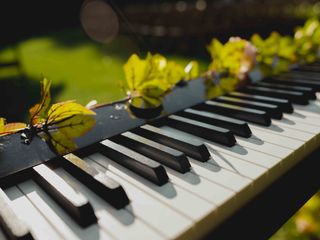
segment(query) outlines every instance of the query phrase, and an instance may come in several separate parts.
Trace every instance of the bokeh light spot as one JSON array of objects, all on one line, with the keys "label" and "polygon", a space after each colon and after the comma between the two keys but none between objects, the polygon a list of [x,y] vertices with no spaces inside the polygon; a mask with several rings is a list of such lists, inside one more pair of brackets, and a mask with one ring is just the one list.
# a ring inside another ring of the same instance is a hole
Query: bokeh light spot
[{"label": "bokeh light spot", "polygon": [[82,26],[87,35],[95,41],[102,43],[107,43],[113,40],[117,35],[119,31],[119,20],[117,15],[113,9],[107,3],[102,0],[88,0],[83,3],[80,18]]}]

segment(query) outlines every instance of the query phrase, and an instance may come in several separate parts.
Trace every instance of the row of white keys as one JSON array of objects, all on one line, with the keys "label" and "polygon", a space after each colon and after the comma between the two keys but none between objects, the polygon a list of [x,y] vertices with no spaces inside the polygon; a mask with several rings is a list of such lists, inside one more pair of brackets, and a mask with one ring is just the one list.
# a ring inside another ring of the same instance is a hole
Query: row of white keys
[{"label": "row of white keys", "polygon": [[54,171],[73,187],[83,194],[88,198],[94,209],[96,215],[98,219],[98,224],[107,231],[116,239],[125,239],[129,237],[132,239],[165,239],[160,233],[153,229],[147,224],[137,217],[136,214],[125,209],[118,210],[113,208],[109,205],[102,199],[81,183],[78,181],[67,172],[63,169],[59,168]]},{"label": "row of white keys", "polygon": [[[248,143],[254,143],[253,139],[254,138],[260,139],[261,143],[266,142],[262,145],[257,145],[255,149],[256,149],[265,153],[268,155],[275,155],[279,157],[283,157],[288,159],[292,159],[292,155],[303,156],[307,153],[314,149],[318,145],[319,139],[318,141],[319,132],[317,128],[314,129],[312,128],[305,129],[305,124],[301,124],[292,120],[296,127],[291,128],[286,125],[286,120],[280,120],[278,121],[273,121],[272,127],[266,127],[253,124],[249,124],[249,126],[253,132],[253,138],[244,139],[237,137],[237,141],[242,145],[246,146],[248,150],[248,148],[254,148]],[[308,149],[304,148],[305,143],[308,143]],[[293,154],[290,154],[290,151],[287,150],[291,149]],[[312,121],[312,119],[305,117],[310,121]],[[219,145],[218,150],[222,150]],[[267,165],[262,167],[268,167]],[[282,146],[281,148],[278,146]]]},{"label": "row of white keys", "polygon": [[[130,236],[130,239],[164,239],[157,232],[152,230],[149,226],[138,219],[131,212],[124,210],[118,210],[114,209],[106,203],[99,197],[85,187],[83,185],[62,169],[57,169],[56,172],[67,180],[70,185],[78,191],[86,195],[95,208],[98,219],[98,223],[90,226],[86,228],[82,228],[69,217],[36,183],[31,180],[25,182],[18,185],[16,189],[19,191],[24,202],[18,201],[16,203],[15,196],[11,194],[12,188],[6,191],[8,195],[12,200],[14,209],[15,207],[25,221],[28,216],[32,216],[27,223],[32,227],[32,232],[36,233],[37,239],[111,239],[122,239],[127,236]],[[21,212],[20,209],[29,208],[33,210],[33,215],[30,215],[29,212]],[[20,204],[20,208],[16,208],[17,204]],[[57,233],[52,235],[50,231]],[[39,230],[44,229],[43,232]],[[35,217],[36,215],[40,220]]]},{"label": "row of white keys", "polygon": [[[243,159],[256,164],[262,164],[261,160],[264,158],[269,159],[271,155],[278,155],[278,159],[272,156],[275,164],[270,163],[269,167],[265,161],[262,166],[268,169],[273,168],[277,162],[281,163],[285,159],[292,159],[293,155],[297,155],[298,151],[294,149],[300,148],[298,149],[303,152],[300,156],[303,156],[306,152],[303,147],[305,142],[309,141],[309,143],[318,144],[314,140],[315,134],[307,133],[302,130],[304,129],[296,130],[290,129],[286,127],[281,126],[281,128],[277,125],[273,124],[273,126],[269,127],[264,127],[256,125],[250,124],[249,125],[252,130],[254,138],[257,137],[261,140],[261,146],[257,145],[254,149],[254,145],[250,146],[250,142],[253,138],[245,140],[246,139],[236,137],[239,144],[245,145],[245,149],[243,155],[241,155],[239,149],[239,145],[236,146],[230,149],[223,147],[211,142],[208,145],[208,141],[201,139],[204,143],[205,141],[209,147],[215,149],[219,152],[223,152],[230,155]],[[275,132],[269,130],[275,128],[281,129],[281,132]],[[305,137],[303,138],[308,140],[301,140],[296,139],[301,135]],[[178,131],[165,126],[166,129],[171,131]],[[258,151],[262,151],[263,155],[257,156]],[[264,142],[266,142],[264,145],[268,147],[262,147]],[[292,149],[292,153],[289,152],[288,149]],[[295,145],[290,146],[291,142]],[[255,149],[257,149],[257,151],[251,151]],[[266,143],[272,143],[272,145],[268,144]],[[193,137],[197,139],[194,135]],[[270,146],[275,146],[271,148]],[[237,154],[237,150],[239,151]]]},{"label": "row of white keys", "polygon": [[29,180],[18,185],[19,189],[22,191],[43,216],[45,216],[52,226],[62,235],[64,239],[90,239],[94,240],[103,239],[109,240],[112,239],[110,235],[96,224],[91,225],[85,228],[80,227],[65,211],[61,208],[42,190],[40,186],[36,184],[33,180]]},{"label": "row of white keys", "polygon": [[[208,161],[203,164],[198,164],[198,161],[191,158],[189,158],[190,161],[197,165],[197,164],[212,170],[217,168],[221,169],[223,173],[223,170],[229,171],[239,175],[245,176],[246,178],[253,179],[259,176],[265,172],[265,168],[259,166],[238,158],[228,155],[227,155],[222,152],[217,151],[214,149],[209,147],[208,150],[212,157]],[[153,127],[157,132],[161,132],[165,135],[169,133],[171,137],[177,136],[172,133],[162,128],[158,128],[153,126]],[[193,138],[193,135],[190,139],[184,136],[183,137],[187,141]]]},{"label": "row of white keys", "polygon": [[30,230],[34,238],[39,239],[47,239],[58,240],[63,238],[49,223],[45,218],[33,205],[29,200],[17,186],[14,186],[4,190],[11,202],[10,203],[12,209],[19,218],[26,222],[30,228]]},{"label": "row of white keys", "polygon": [[[188,232],[193,226],[193,221],[189,218],[177,212],[170,207],[163,203],[146,193],[138,187],[133,184],[129,179],[122,178],[101,165],[94,161],[89,158],[85,158],[86,162],[107,175],[121,184],[125,188],[126,192],[131,200],[131,204],[127,207],[128,211],[132,212],[137,216],[142,219],[155,228],[168,239],[172,239],[182,235],[182,234],[187,235],[191,234]],[[169,219],[174,224],[168,224]]]},{"label": "row of white keys", "polygon": [[[238,192],[242,192],[242,194],[247,194],[251,190],[250,185],[250,179],[223,168],[220,168],[215,165],[208,163],[200,163],[195,160],[190,159],[193,169],[188,173],[182,174],[168,168],[166,170],[171,181],[178,186],[202,198],[219,206],[223,204],[227,206],[226,203],[234,197],[237,197],[237,202],[239,199],[239,195],[235,194]],[[100,155],[95,154],[89,158],[94,159],[101,164],[104,164],[108,167],[110,167],[107,159],[101,159]],[[231,212],[232,206],[227,208]],[[219,208],[219,212],[221,213],[221,208]]]},{"label": "row of white keys", "polygon": [[[198,183],[199,189],[196,194],[194,193],[195,189],[190,183],[182,181],[176,184],[177,181],[169,182],[162,186],[157,186],[109,159],[100,154],[96,154],[89,156],[89,158],[126,181],[134,185],[148,195],[152,197],[157,201],[159,201],[175,211],[191,220],[193,224],[193,230],[197,231],[197,233],[205,232],[204,230],[210,227],[203,225],[200,229],[196,227],[196,223],[207,220],[208,221],[212,221],[217,205],[213,203],[217,201],[216,195],[209,203],[207,195],[212,185],[207,181],[203,181],[208,188],[203,188],[200,180]],[[176,223],[167,219],[162,219],[162,221],[175,225]],[[138,201],[140,200],[132,196],[131,195],[132,201]],[[192,187],[191,191],[187,190]],[[158,218],[162,217],[159,214]],[[171,176],[169,176],[170,180]]]}]

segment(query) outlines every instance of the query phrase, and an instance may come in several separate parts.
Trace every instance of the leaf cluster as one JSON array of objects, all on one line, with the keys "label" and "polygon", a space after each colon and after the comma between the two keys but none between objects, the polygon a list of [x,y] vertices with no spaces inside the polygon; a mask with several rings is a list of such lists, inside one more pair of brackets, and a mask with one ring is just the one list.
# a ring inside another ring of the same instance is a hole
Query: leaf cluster
[{"label": "leaf cluster", "polygon": [[298,27],[295,32],[294,39],[297,50],[297,54],[301,63],[303,63],[308,62],[306,63],[314,62],[318,57],[320,45],[320,24],[319,20],[315,18],[311,18],[305,22],[304,26]]},{"label": "leaf cluster", "polygon": [[251,42],[256,46],[258,52],[257,57],[257,61],[259,65],[260,70],[262,71],[263,75],[267,76],[278,73],[288,71],[291,65],[297,62],[296,47],[294,43],[294,39],[289,36],[282,36],[276,32],[272,32],[266,39],[262,39],[262,37],[255,33],[251,38]]},{"label": "leaf cluster", "polygon": [[217,39],[212,39],[211,43],[207,47],[212,59],[212,61],[209,66],[209,70],[205,75],[207,79],[206,83],[207,91],[207,97],[212,98],[233,90],[243,81],[247,79],[247,75],[254,66],[256,62],[256,48],[249,42],[245,40],[238,37],[233,37],[228,40],[224,45]]},{"label": "leaf cluster", "polygon": [[256,60],[256,50],[254,46],[249,42],[245,40],[238,37],[231,37],[229,41],[223,44],[217,39],[213,39],[207,47],[212,59],[211,65],[210,63],[209,67],[209,71],[226,74],[229,77],[235,78],[241,81],[245,79],[246,75],[255,64]]},{"label": "leaf cluster", "polygon": [[125,89],[133,104],[138,107],[150,107],[160,105],[163,97],[167,93],[179,82],[183,80],[190,80],[198,76],[199,69],[198,64],[195,60],[191,62],[185,67],[173,61],[169,61],[163,56],[159,54],[153,54],[148,53],[146,59],[141,59],[138,55],[134,54],[132,55],[124,66],[124,70],[126,79]]}]

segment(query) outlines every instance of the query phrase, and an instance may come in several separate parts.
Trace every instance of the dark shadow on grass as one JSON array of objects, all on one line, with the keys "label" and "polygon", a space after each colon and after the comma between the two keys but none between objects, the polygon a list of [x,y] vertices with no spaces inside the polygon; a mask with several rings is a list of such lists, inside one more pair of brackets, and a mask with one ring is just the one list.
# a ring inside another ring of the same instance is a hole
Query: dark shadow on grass
[{"label": "dark shadow on grass", "polygon": [[[18,121],[22,121],[24,122],[28,120],[28,109],[40,100],[40,87],[39,80],[31,79],[24,76],[15,76],[11,77],[0,78],[0,117],[6,118],[9,122]],[[63,90],[63,85],[51,87],[52,96],[55,96]]]}]

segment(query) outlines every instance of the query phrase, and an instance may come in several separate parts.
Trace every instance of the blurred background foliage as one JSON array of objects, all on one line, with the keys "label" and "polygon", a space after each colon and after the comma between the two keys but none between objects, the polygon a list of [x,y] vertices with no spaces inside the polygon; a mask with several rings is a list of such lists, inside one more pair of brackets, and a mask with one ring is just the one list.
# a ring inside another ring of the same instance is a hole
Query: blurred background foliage
[{"label": "blurred background foliage", "polygon": [[[52,95],[55,101],[75,99],[84,104],[95,98],[99,102],[107,102],[117,100],[125,96],[118,84],[120,80],[124,80],[123,65],[132,53],[145,55],[148,51],[159,52],[180,63],[185,64],[192,59],[200,61],[200,71],[206,70],[211,58],[206,51],[206,46],[214,36],[224,42],[231,36],[239,36],[249,39],[253,33],[258,33],[265,37],[275,30],[283,34],[292,34],[295,26],[303,24],[306,19],[312,16],[320,16],[320,2],[313,0],[175,0],[113,0],[89,0],[23,1],[14,0],[1,3],[0,15],[0,116],[5,117],[10,121],[25,121],[27,114],[27,109],[39,100],[39,81],[44,75],[53,81]],[[320,194],[317,194],[271,238],[272,240],[289,239],[320,239]]]}]

